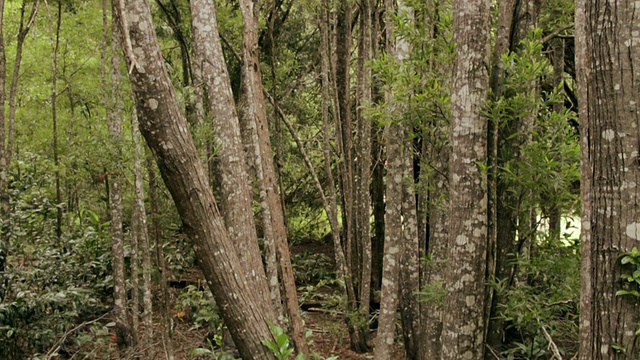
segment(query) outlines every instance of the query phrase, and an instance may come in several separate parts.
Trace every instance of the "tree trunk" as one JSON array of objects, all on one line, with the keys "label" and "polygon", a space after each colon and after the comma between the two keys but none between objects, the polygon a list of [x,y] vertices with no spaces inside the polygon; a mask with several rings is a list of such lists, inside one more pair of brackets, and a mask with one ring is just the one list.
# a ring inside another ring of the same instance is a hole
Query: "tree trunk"
[{"label": "tree trunk", "polygon": [[226,230],[208,183],[206,173],[199,160],[184,114],[180,111],[175,91],[171,84],[157,41],[148,4],[144,0],[128,1],[125,8],[123,0],[117,2],[120,23],[125,38],[124,45],[137,112],[140,120],[140,129],[155,157],[163,178],[180,214],[186,234],[193,242],[193,247],[208,285],[220,307],[223,319],[228,327],[242,357],[248,359],[275,359],[273,355],[262,345],[262,341],[274,338],[265,320],[275,321],[260,311],[268,305],[260,305],[261,297],[252,290],[249,280],[240,275],[246,273]]},{"label": "tree trunk", "polygon": [[[0,276],[0,299],[4,299],[7,283],[4,278],[4,274],[9,247],[9,228],[8,224],[9,214],[9,199],[8,192],[2,192],[2,190],[8,188],[8,166],[6,156],[6,152],[4,146],[0,146],[0,214],[2,223],[0,230]],[[5,106],[6,74],[6,55],[4,39],[4,0],[0,0],[0,111],[0,140],[0,144],[4,144],[6,136],[6,124],[4,110]]]},{"label": "tree trunk", "polygon": [[[120,54],[116,50],[121,45],[122,33],[119,29],[116,20],[117,16],[114,11],[112,27],[112,51],[110,71],[111,82],[107,89],[111,89],[111,96],[106,105],[107,119],[110,136],[115,140],[111,151],[112,159],[112,167],[107,173],[111,176],[110,187],[110,221],[112,240],[112,246],[114,289],[114,296],[115,304],[114,309],[116,324],[118,347],[122,350],[134,343],[136,334],[129,319],[127,308],[127,299],[126,276],[124,257],[123,216],[122,193],[121,183],[122,179],[122,97],[120,67],[121,63]],[[131,267],[137,267],[137,257],[133,254]],[[138,288],[134,287],[133,295],[137,300]],[[137,277],[137,270],[131,275]],[[135,300],[133,306],[138,306]],[[135,316],[137,317],[137,308]]]},{"label": "tree trunk", "polygon": [[308,353],[307,345],[298,302],[297,294],[288,245],[287,232],[284,221],[284,215],[277,189],[275,170],[264,101],[262,79],[260,68],[258,44],[258,29],[257,20],[254,15],[254,4],[252,0],[239,0],[244,23],[243,42],[244,69],[247,83],[247,102],[249,106],[246,110],[256,124],[257,138],[261,162],[258,166],[262,166],[263,186],[264,195],[271,220],[271,225],[280,267],[279,268],[282,278],[283,296],[286,307],[289,322],[291,339],[298,353]]},{"label": "tree trunk", "polygon": [[156,173],[154,167],[152,156],[146,156],[147,160],[147,164],[149,191],[149,201],[151,220],[151,230],[150,232],[155,244],[155,253],[157,266],[160,276],[160,290],[162,294],[160,300],[160,310],[163,330],[162,337],[163,346],[167,360],[175,360],[172,337],[172,326],[169,309],[169,305],[170,301],[167,283],[167,270],[163,250],[163,245],[159,215],[157,189]]},{"label": "tree trunk", "polygon": [[640,222],[639,196],[636,186],[640,172],[638,165],[638,151],[640,144],[638,137],[640,76],[636,70],[640,65],[640,53],[637,48],[640,43],[640,9],[637,2],[611,0],[598,2],[581,0],[576,2],[576,60],[579,90],[579,111],[581,126],[581,188],[582,210],[581,257],[580,354],[580,359],[640,359],[640,344],[637,333],[640,316],[638,296],[619,294],[621,290],[638,291],[638,283],[625,281],[639,268],[621,259],[621,255],[637,248],[640,237]]},{"label": "tree trunk", "polygon": [[[192,17],[192,31],[194,39],[194,57],[205,89],[206,109],[213,121],[214,139],[218,146],[216,175],[220,188],[220,206],[230,238],[235,245],[240,259],[245,266],[245,276],[250,282],[252,289],[263,298],[262,305],[268,301],[268,289],[264,280],[265,275],[259,249],[253,215],[251,190],[245,168],[245,161],[238,120],[228,74],[217,27],[217,18],[215,4],[210,0],[193,0],[190,2]],[[269,307],[263,310],[267,314]]]},{"label": "tree trunk", "polygon": [[[531,196],[519,194],[531,192],[500,176],[499,171],[510,163],[527,161],[522,150],[531,141],[533,128],[537,111],[530,109],[526,117],[506,119],[498,131],[495,122],[490,122],[490,163],[496,170],[490,170],[490,181],[496,192],[491,191],[491,199],[496,201],[489,209],[495,212],[495,217],[490,212],[490,222],[496,224],[490,228],[489,271],[497,281],[504,282],[509,288],[515,275],[514,262],[518,252],[516,241],[524,241],[523,247],[529,247],[533,244],[531,240],[534,233],[529,218],[533,204],[524,204],[521,198],[529,198]],[[521,41],[526,40],[529,32],[533,30],[537,20],[539,6],[536,0],[506,0],[501,5],[499,21],[498,36],[492,57],[492,71],[490,81],[491,90],[495,100],[499,100],[504,94],[505,89],[502,81],[505,76],[501,57],[507,53],[518,51],[522,48]],[[498,306],[506,301],[504,295],[491,290],[488,299],[491,303],[487,305],[488,318],[487,345],[499,351],[504,339],[504,321],[498,312]],[[535,107],[538,89],[537,83],[521,83],[522,88],[517,92],[527,94],[527,104]],[[526,214],[523,218],[522,213]]]},{"label": "tree trunk", "polygon": [[137,117],[135,113],[132,116],[132,136],[134,148],[134,186],[135,198],[132,212],[132,216],[135,221],[132,220],[132,239],[134,229],[137,229],[137,233],[139,241],[139,247],[142,257],[143,289],[143,315],[144,333],[143,344],[149,346],[151,342],[153,334],[152,310],[151,278],[152,266],[151,262],[150,245],[146,209],[144,199],[144,180],[142,164],[145,154],[139,134]]},{"label": "tree trunk", "polygon": [[371,119],[363,113],[365,109],[371,106],[372,97],[371,86],[371,70],[367,64],[372,58],[372,14],[373,10],[371,0],[360,0],[361,11],[359,28],[357,69],[356,112],[358,131],[358,137],[355,150],[356,154],[355,165],[357,175],[355,179],[356,201],[357,206],[356,213],[356,241],[359,250],[358,257],[360,264],[360,273],[358,277],[360,281],[359,296],[360,315],[364,319],[368,319],[371,299],[371,263],[372,259],[371,240],[371,203],[370,188],[372,160],[371,153]]},{"label": "tree trunk", "polygon": [[442,359],[482,359],[484,351],[484,325],[485,279],[487,236],[487,173],[479,166],[487,162],[487,120],[482,115],[482,107],[488,95],[489,76],[487,65],[489,61],[489,3],[483,0],[462,1],[454,0],[453,5],[453,24],[454,40],[457,45],[451,100],[450,140],[452,151],[450,159],[450,200],[448,264],[444,277],[446,292],[444,300],[442,342]]}]

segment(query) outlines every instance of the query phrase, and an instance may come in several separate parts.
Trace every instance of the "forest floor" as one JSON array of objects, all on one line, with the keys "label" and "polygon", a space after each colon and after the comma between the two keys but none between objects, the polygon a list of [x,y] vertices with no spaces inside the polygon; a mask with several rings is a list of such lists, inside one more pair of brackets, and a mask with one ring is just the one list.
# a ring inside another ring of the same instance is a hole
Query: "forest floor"
[{"label": "forest floor", "polygon": [[[341,314],[337,309],[326,308],[318,305],[317,294],[322,293],[322,298],[336,299],[340,298],[340,291],[337,285],[328,285],[315,288],[311,285],[305,284],[298,288],[306,287],[310,290],[299,292],[303,318],[305,322],[305,328],[312,331],[311,340],[311,352],[320,355],[322,359],[334,356],[342,360],[360,360],[373,358],[373,352],[361,354],[356,353],[350,350],[348,332]],[[172,310],[172,318],[174,322],[173,343],[175,354],[177,360],[190,359],[212,359],[204,355],[189,355],[192,350],[198,348],[209,348],[207,340],[210,329],[195,329],[188,316],[184,318],[178,315]],[[334,259],[331,244],[323,244],[316,241],[292,245],[292,256],[303,259],[310,258],[317,259],[319,254],[323,255],[322,259]],[[318,269],[318,266],[333,267],[332,260],[318,264],[306,264],[323,274],[333,272],[331,268]],[[401,343],[395,345],[393,359],[402,360],[404,356]],[[180,289],[171,289],[172,303],[169,309],[174,309]],[[157,346],[155,359],[164,359],[164,351]],[[188,276],[193,280],[202,277],[197,269]],[[375,332],[371,332],[370,346],[375,338]],[[314,292],[310,296],[315,300],[309,300],[310,292]],[[156,334],[162,331],[159,327]],[[160,322],[159,318],[156,323]]]}]

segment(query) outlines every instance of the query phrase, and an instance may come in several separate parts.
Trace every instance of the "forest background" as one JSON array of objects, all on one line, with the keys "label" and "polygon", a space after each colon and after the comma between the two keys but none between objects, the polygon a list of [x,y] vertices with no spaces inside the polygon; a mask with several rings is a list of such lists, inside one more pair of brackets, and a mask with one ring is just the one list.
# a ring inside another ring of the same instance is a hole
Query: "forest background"
[{"label": "forest background", "polygon": [[[420,1],[228,0],[82,1],[0,1],[0,121],[0,212],[3,220],[0,247],[0,358],[209,358],[214,359],[363,358],[372,354],[377,359],[546,359],[637,358],[640,252],[633,246],[640,237],[631,182],[637,166],[624,165],[634,146],[638,78],[631,70],[640,55],[628,49],[640,42],[635,3],[522,0]],[[623,69],[618,78],[598,77],[601,69]],[[601,138],[617,146],[601,145]]]}]

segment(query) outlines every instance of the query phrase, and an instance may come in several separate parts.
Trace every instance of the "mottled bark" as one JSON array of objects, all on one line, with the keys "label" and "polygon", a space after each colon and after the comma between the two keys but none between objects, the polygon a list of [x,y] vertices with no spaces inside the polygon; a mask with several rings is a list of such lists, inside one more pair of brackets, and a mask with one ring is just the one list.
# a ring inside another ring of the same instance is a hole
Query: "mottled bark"
[{"label": "mottled bark", "polygon": [[274,359],[273,355],[260,342],[273,337],[265,320],[275,321],[262,311],[267,305],[259,306],[261,299],[250,286],[250,282],[240,274],[245,274],[244,265],[237,256],[236,250],[228,235],[209,186],[205,170],[200,162],[184,116],[180,110],[175,91],[171,84],[157,41],[148,4],[144,0],[128,1],[126,6],[119,0],[118,5],[121,15],[121,23],[126,40],[124,45],[136,107],[140,122],[140,129],[155,157],[166,185],[175,203],[186,233],[193,243],[193,247],[208,285],[220,307],[222,317],[229,329],[242,357],[249,359]]},{"label": "mottled bark", "polygon": [[640,170],[638,162],[640,111],[637,104],[640,94],[640,75],[636,69],[640,66],[640,6],[637,2],[613,0],[595,2],[582,0],[576,2],[576,60],[579,91],[579,112],[581,127],[581,195],[582,201],[581,266],[580,359],[640,359],[640,343],[636,334],[640,318],[638,298],[632,295],[617,295],[618,290],[638,290],[638,286],[620,279],[622,274],[629,275],[636,270],[636,266],[621,264],[620,255],[638,247],[640,236],[640,197],[637,186]]},{"label": "mottled bark", "polygon": [[381,295],[378,331],[375,344],[375,360],[383,360],[390,359],[395,333],[396,313],[398,305],[399,271],[399,264],[401,260],[402,240],[402,167],[403,163],[402,154],[402,140],[404,136],[404,132],[400,124],[391,124],[387,131],[387,140],[386,144],[388,159],[385,196],[386,200],[385,225]]},{"label": "mottled bark", "polygon": [[[110,136],[114,142],[111,151],[112,160],[111,167],[108,172],[110,176],[110,222],[112,241],[112,261],[114,284],[114,313],[118,346],[122,350],[134,342],[135,332],[130,321],[127,306],[127,297],[126,278],[124,258],[123,217],[122,190],[122,105],[121,77],[120,70],[121,61],[120,54],[117,50],[121,43],[122,35],[117,22],[118,16],[114,11],[113,15],[112,32],[111,40],[112,48],[111,64],[109,69],[111,81],[107,88],[111,93],[106,108],[106,113]],[[133,296],[137,298],[137,288]],[[138,266],[134,262],[132,266]]]},{"label": "mottled bark", "polygon": [[[368,319],[371,299],[371,263],[372,259],[371,246],[371,205],[370,188],[372,159],[371,154],[371,119],[365,113],[365,109],[371,106],[372,95],[371,90],[372,83],[371,78],[372,74],[368,63],[372,58],[372,0],[360,0],[360,9],[358,43],[356,102],[357,136],[354,146],[355,157],[354,162],[355,172],[354,184],[356,201],[355,218],[355,241],[358,251],[359,272],[358,276],[360,280],[359,293],[359,313],[362,319]],[[364,328],[365,333],[369,330]]]},{"label": "mottled bark", "polygon": [[235,245],[240,259],[245,265],[245,277],[249,279],[255,292],[263,297],[260,306],[268,301],[268,290],[264,281],[265,274],[260,255],[253,215],[251,190],[245,168],[245,161],[239,124],[229,78],[217,28],[217,17],[215,5],[212,0],[192,0],[190,3],[192,15],[192,29],[194,44],[194,57],[206,94],[206,109],[212,120],[215,140],[218,149],[215,175],[220,188],[220,206],[230,238]]},{"label": "mottled bark", "polygon": [[[0,144],[4,144],[6,135],[6,124],[4,111],[5,105],[6,73],[6,55],[4,41],[4,0],[0,0],[0,109],[3,109],[0,112]],[[6,266],[7,253],[9,249],[8,217],[9,213],[8,208],[9,202],[8,193],[4,193],[0,192],[0,214],[2,223],[0,230],[0,273],[4,274]],[[7,173],[8,172],[6,158],[6,152],[4,146],[0,146],[0,190],[6,188],[8,184]],[[0,279],[0,299],[4,299],[6,282],[3,275]]]},{"label": "mottled bark", "polygon": [[429,206],[428,212],[429,220],[429,228],[427,248],[427,258],[421,288],[423,292],[429,295],[424,301],[421,311],[423,315],[423,339],[419,358],[423,360],[440,359],[442,345],[441,340],[444,299],[443,298],[445,286],[444,281],[444,274],[447,268],[448,244],[449,233],[448,228],[448,207],[449,203],[447,170],[450,150],[448,145],[440,145],[446,143],[447,135],[441,130],[435,127],[428,149],[431,170],[426,177],[430,190],[428,194]]},{"label": "mottled bark", "polygon": [[307,353],[308,349],[300,312],[287,239],[287,230],[285,226],[283,210],[277,188],[274,164],[264,100],[259,58],[257,20],[254,15],[254,4],[252,0],[240,0],[240,7],[243,17],[244,28],[243,35],[243,49],[244,63],[243,70],[247,80],[246,92],[248,109],[244,109],[256,124],[256,143],[259,148],[259,154],[261,161],[256,165],[261,167],[263,179],[259,181],[263,187],[260,191],[269,211],[271,226],[279,263],[279,269],[282,281],[282,294],[288,317],[290,330],[290,336],[297,351],[301,353]]},{"label": "mottled bark", "polygon": [[134,203],[132,207],[132,237],[135,230],[139,241],[139,247],[142,259],[143,297],[143,313],[142,315],[144,328],[142,344],[151,344],[153,333],[153,324],[152,320],[153,310],[152,306],[151,279],[152,266],[151,259],[148,225],[145,202],[144,183],[144,178],[142,164],[145,154],[139,134],[137,117],[135,113],[132,116],[132,136],[134,147]]},{"label": "mottled bark", "polygon": [[[254,65],[255,69],[251,67],[250,59],[252,55],[249,51],[255,42],[257,57],[257,29],[252,28],[257,20],[255,20],[243,28],[243,49],[242,92],[240,98],[241,134],[248,158],[254,161],[247,161],[250,172],[255,175],[259,192],[262,222],[263,247],[270,299],[274,307],[278,325],[284,326],[285,311],[280,290],[279,271],[276,243],[276,234],[282,234],[285,230],[274,229],[275,224],[272,214],[273,210],[270,206],[270,200],[276,190],[275,179],[270,179],[269,174],[265,174],[264,161],[273,164],[272,159],[262,159],[266,156],[263,152],[258,133],[258,125],[256,121],[258,114],[264,114],[266,123],[266,112],[264,108],[264,101],[258,103],[255,97],[255,71],[259,71],[259,60]],[[253,2],[249,1],[244,5],[251,8],[245,10],[248,14],[242,16],[254,16]]]},{"label": "mottled bark", "polygon": [[[527,162],[521,150],[532,140],[532,132],[537,112],[534,108],[538,89],[536,82],[522,83],[518,92],[527,95],[527,104],[533,108],[527,111],[528,115],[519,119],[511,115],[511,119],[501,120],[500,123],[490,122],[490,162],[495,170],[490,170],[491,187],[490,191],[491,199],[496,201],[490,208],[490,222],[496,226],[490,226],[489,273],[497,281],[510,286],[515,275],[514,260],[517,254],[517,241],[523,241],[523,248],[531,247],[533,231],[529,217],[532,204],[523,204],[521,199],[530,197],[521,193],[529,191],[520,187],[516,188],[514,184],[500,175],[499,170],[514,162]],[[521,43],[534,28],[537,21],[539,5],[537,0],[507,0],[501,3],[497,41],[492,56],[492,71],[490,79],[491,92],[496,100],[503,96],[505,91],[503,80],[505,76],[501,57],[509,52],[521,51]],[[498,350],[503,343],[505,322],[498,312],[498,306],[506,300],[504,295],[491,290],[487,310],[488,316],[487,345]],[[497,125],[503,126],[498,130]]]},{"label": "mottled bark", "polygon": [[[396,313],[399,302],[399,287],[400,263],[403,259],[403,229],[402,218],[404,165],[403,150],[405,133],[404,125],[401,121],[401,109],[395,98],[394,87],[387,91],[385,98],[387,117],[394,121],[385,128],[387,154],[388,158],[387,165],[385,200],[386,198],[385,225],[381,295],[378,329],[375,345],[375,360],[382,360],[390,359],[391,352],[394,341],[396,317]],[[386,48],[389,58],[400,64],[407,54],[402,47],[402,42],[394,43],[394,33],[392,17],[395,12],[394,0],[385,0]]]},{"label": "mottled bark", "polygon": [[149,201],[151,222],[150,235],[153,239],[155,246],[155,259],[160,277],[160,288],[161,294],[159,307],[162,321],[162,342],[165,355],[167,360],[175,360],[172,337],[172,329],[169,308],[170,298],[167,283],[167,270],[163,250],[163,245],[159,215],[157,189],[155,166],[152,156],[146,156],[147,162],[148,181],[149,189]]},{"label": "mottled bark", "polygon": [[[56,16],[56,21],[50,23],[50,27],[51,37],[50,41],[52,53],[51,52],[52,60],[51,67],[52,71],[51,80],[51,90],[50,94],[52,127],[52,145],[54,166],[56,209],[56,225],[55,232],[59,242],[61,241],[62,231],[62,207],[60,169],[58,141],[58,122],[57,105],[58,89],[57,85],[58,67],[58,57],[60,30],[62,19],[62,3],[59,1]],[[48,15],[51,21],[52,14],[49,11]]]},{"label": "mottled bark", "polygon": [[463,1],[455,0],[453,4],[453,28],[454,40],[457,45],[451,99],[450,141],[451,145],[449,188],[450,192],[449,241],[447,269],[444,276],[446,291],[444,299],[442,341],[442,359],[482,359],[484,352],[484,308],[486,287],[485,280],[487,245],[487,175],[478,164],[487,164],[487,119],[482,116],[482,107],[488,95],[489,77],[488,71],[489,53],[489,2],[482,0]]}]

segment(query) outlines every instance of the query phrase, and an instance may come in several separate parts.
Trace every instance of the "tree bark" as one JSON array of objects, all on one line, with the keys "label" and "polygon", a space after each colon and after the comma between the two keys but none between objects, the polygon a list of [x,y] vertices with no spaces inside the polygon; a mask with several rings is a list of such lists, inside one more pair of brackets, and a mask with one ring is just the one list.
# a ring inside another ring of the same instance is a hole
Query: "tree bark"
[{"label": "tree bark", "polygon": [[[220,206],[230,238],[235,245],[241,262],[245,264],[245,277],[250,280],[251,288],[264,299],[259,303],[263,306],[268,300],[268,290],[264,281],[265,275],[259,249],[253,215],[251,189],[248,183],[239,124],[228,74],[217,27],[217,17],[215,5],[212,0],[193,0],[190,2],[192,17],[192,29],[194,44],[194,56],[205,90],[206,108],[213,122],[214,138],[218,146],[216,175],[220,186]],[[268,307],[263,310],[266,314],[272,308]]]},{"label": "tree bark", "polygon": [[[136,329],[132,327],[127,308],[127,299],[126,276],[124,257],[123,212],[121,183],[122,179],[122,96],[120,68],[121,62],[120,55],[116,50],[120,46],[122,35],[116,23],[117,16],[114,11],[112,27],[112,52],[110,70],[111,84],[106,88],[112,90],[107,105],[107,119],[110,136],[115,140],[111,152],[113,157],[111,169],[107,172],[110,176],[110,221],[112,240],[112,246],[114,289],[114,297],[115,303],[114,310],[116,321],[117,341],[121,351],[135,343]],[[137,257],[135,252],[132,257],[132,267],[137,267]],[[132,293],[135,298],[134,306],[137,306],[137,286]],[[137,270],[131,274],[137,277]],[[137,326],[137,310],[136,317],[135,323]]]},{"label": "tree bark", "polygon": [[482,359],[484,352],[484,327],[485,277],[487,242],[487,173],[479,166],[487,162],[487,119],[482,116],[482,107],[488,95],[489,77],[488,71],[489,55],[488,51],[489,37],[489,3],[483,0],[462,1],[454,0],[453,5],[453,22],[454,40],[457,45],[451,100],[450,140],[452,151],[450,159],[450,202],[448,263],[444,278],[446,292],[444,300],[442,342],[442,359]]},{"label": "tree bark", "polygon": [[124,46],[137,111],[140,121],[140,129],[155,157],[163,178],[180,214],[187,236],[191,239],[203,273],[221,311],[222,316],[242,357],[249,359],[275,359],[273,355],[260,343],[273,337],[265,320],[275,320],[266,318],[259,303],[262,299],[250,288],[250,282],[243,276],[246,272],[229,237],[208,184],[206,173],[200,162],[183,113],[179,109],[175,91],[171,84],[157,41],[148,4],[145,0],[128,1],[126,6],[119,0],[117,4],[123,33],[125,37]]},{"label": "tree bark", "polygon": [[254,15],[254,4],[252,0],[240,0],[240,7],[243,17],[244,28],[243,35],[243,48],[244,64],[243,68],[246,78],[247,84],[246,88],[248,109],[244,109],[255,123],[257,132],[256,136],[261,162],[257,165],[262,167],[263,183],[264,188],[260,190],[266,201],[263,201],[268,207],[274,239],[280,267],[280,273],[282,277],[283,296],[289,322],[291,339],[298,353],[308,353],[307,345],[298,302],[297,294],[288,245],[287,232],[284,221],[284,215],[277,189],[275,170],[264,101],[262,79],[259,58],[257,20]]},{"label": "tree bark", "polygon": [[621,279],[622,275],[628,276],[637,270],[636,266],[622,264],[620,256],[638,246],[640,239],[640,213],[637,183],[640,172],[638,164],[638,151],[640,144],[638,136],[640,84],[640,76],[636,70],[640,65],[640,53],[637,48],[640,43],[640,8],[637,2],[612,0],[596,2],[581,0],[576,2],[576,59],[579,96],[579,114],[581,125],[581,196],[582,202],[580,341],[580,359],[640,359],[640,345],[637,334],[640,318],[639,304],[637,296],[616,294],[621,290],[638,291],[638,285]]},{"label": "tree bark", "polygon": [[132,239],[134,230],[136,229],[139,241],[139,248],[141,253],[142,259],[143,289],[143,316],[144,331],[143,344],[147,345],[151,344],[153,333],[153,326],[152,317],[153,313],[151,287],[151,276],[152,268],[147,216],[144,198],[144,179],[142,166],[142,162],[145,156],[145,152],[142,146],[138,126],[138,122],[135,112],[132,116],[132,136],[134,148],[134,188],[135,198],[132,211]]}]

